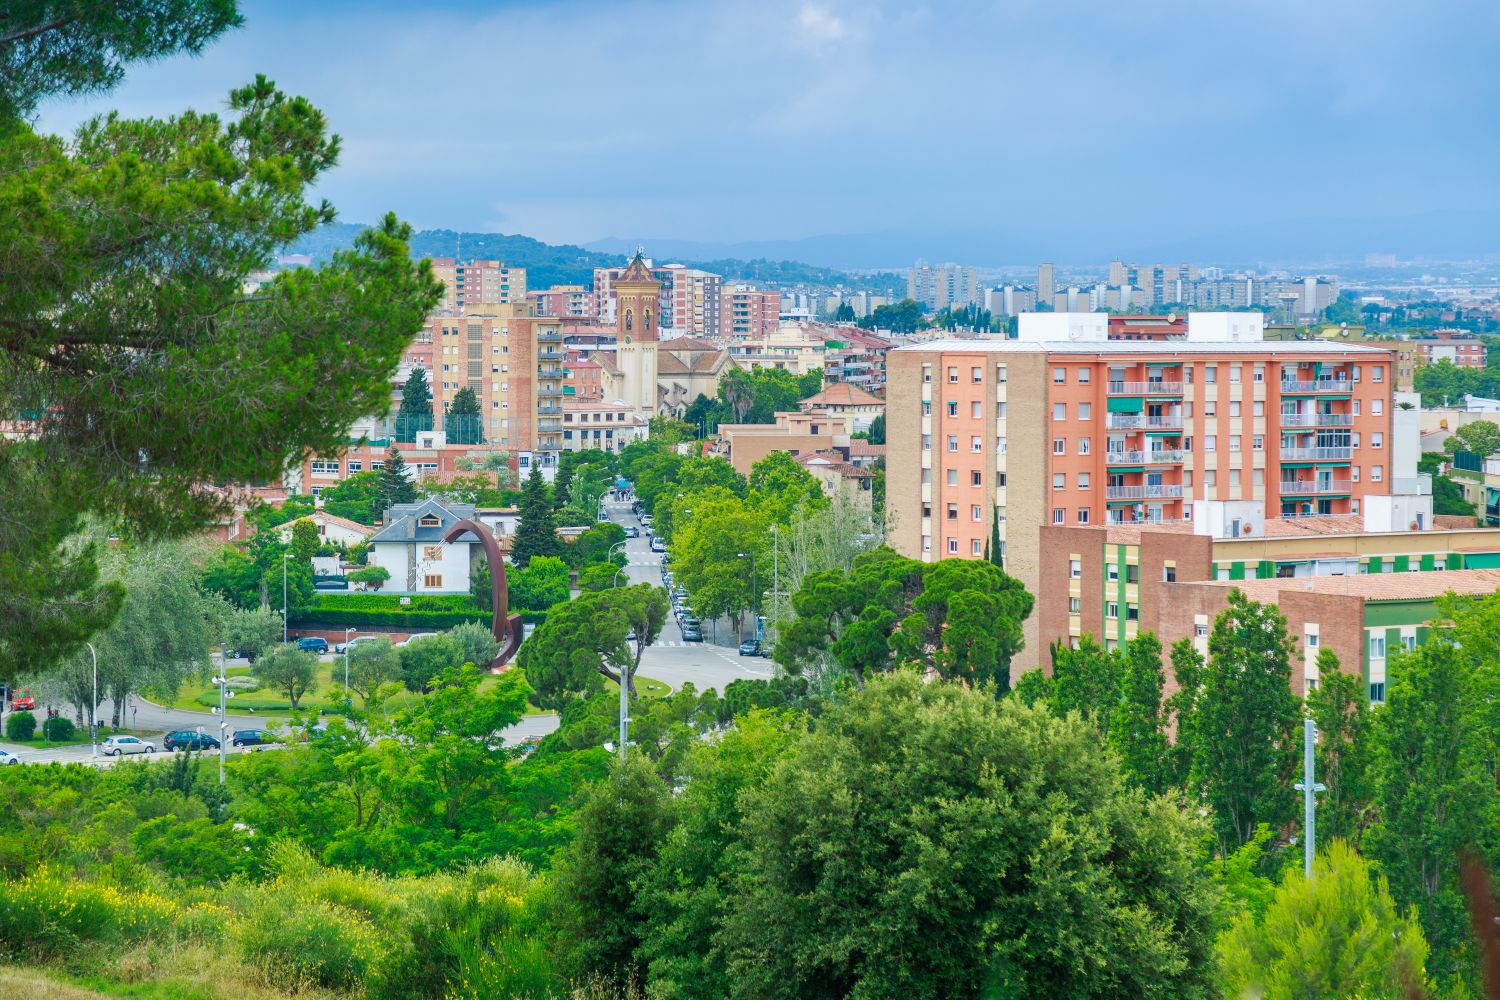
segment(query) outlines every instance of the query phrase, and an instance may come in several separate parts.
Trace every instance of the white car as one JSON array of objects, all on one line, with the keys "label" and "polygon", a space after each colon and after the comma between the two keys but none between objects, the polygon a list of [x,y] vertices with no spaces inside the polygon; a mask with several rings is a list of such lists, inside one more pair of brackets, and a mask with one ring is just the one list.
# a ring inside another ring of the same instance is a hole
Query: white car
[{"label": "white car", "polygon": [[101,748],[104,754],[115,756],[142,753],[155,753],[155,747],[151,743],[145,742],[133,736],[111,736],[104,741]]},{"label": "white car", "polygon": [[339,643],[335,645],[334,652],[341,655],[348,650],[360,645],[379,641],[385,637],[369,635],[352,637],[347,643]]},{"label": "white car", "polygon": [[437,633],[431,632],[417,633],[410,635],[407,639],[402,642],[394,644],[397,647],[401,647],[418,640],[437,635]]},{"label": "white car", "polygon": [[4,750],[0,750],[0,766],[11,765],[17,765],[21,763],[20,758],[14,754]]}]

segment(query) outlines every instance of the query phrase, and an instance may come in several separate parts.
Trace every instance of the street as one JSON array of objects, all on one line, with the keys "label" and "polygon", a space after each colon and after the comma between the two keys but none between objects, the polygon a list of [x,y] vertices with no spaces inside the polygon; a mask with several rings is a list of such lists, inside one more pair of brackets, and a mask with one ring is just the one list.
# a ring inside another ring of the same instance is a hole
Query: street
[{"label": "street", "polygon": [[[721,692],[732,681],[740,679],[770,679],[774,673],[770,659],[738,656],[737,645],[723,646],[708,642],[684,643],[675,619],[669,616],[658,639],[644,654],[638,675],[667,683],[674,691],[691,682],[699,692],[713,687]],[[132,701],[131,728],[158,747],[157,759],[164,759],[159,738],[168,731],[184,729],[218,733],[219,721],[217,715],[166,708],[135,697]],[[641,537],[627,540],[625,548],[628,562],[624,575],[633,583],[662,584],[660,555],[650,550],[650,540],[642,530]],[[90,762],[92,749],[88,744],[53,747],[0,742],[0,748],[15,754],[25,763]],[[505,731],[504,738],[509,745],[551,733],[558,727],[556,715],[529,716]],[[229,712],[229,728],[262,728],[278,719],[271,716]],[[640,526],[628,502],[605,503],[607,515],[622,526]],[[109,764],[116,758],[101,758],[100,763]]]}]

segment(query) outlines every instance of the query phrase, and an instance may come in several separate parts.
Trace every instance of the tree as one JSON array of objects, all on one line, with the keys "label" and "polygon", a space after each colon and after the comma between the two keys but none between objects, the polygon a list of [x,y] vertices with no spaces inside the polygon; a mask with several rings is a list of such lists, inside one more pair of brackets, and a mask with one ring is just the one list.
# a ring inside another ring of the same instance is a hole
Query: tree
[{"label": "tree", "polygon": [[1184,787],[1190,784],[1193,764],[1197,751],[1198,706],[1201,700],[1205,661],[1190,638],[1185,637],[1173,643],[1170,652],[1173,678],[1178,688],[1166,701],[1166,713],[1175,726],[1176,740],[1171,748],[1169,757],[1171,784]]},{"label": "tree", "polygon": [[922,326],[923,318],[921,305],[911,299],[904,299],[893,304],[877,306],[874,310],[859,322],[860,326],[867,329],[889,330],[899,333],[913,333]]},{"label": "tree", "polygon": [[360,696],[363,704],[368,706],[375,695],[384,684],[400,680],[402,676],[400,657],[389,640],[383,637],[375,637],[374,641],[361,641],[348,648],[348,688]]},{"label": "tree", "polygon": [[563,545],[556,532],[553,510],[539,467],[533,465],[524,487],[519,507],[519,520],[510,556],[516,565],[524,569],[532,559],[539,556],[560,557],[564,554]]},{"label": "tree", "polygon": [[0,290],[0,422],[29,431],[0,442],[0,675],[54,663],[119,613],[121,593],[98,580],[98,546],[72,544],[88,515],[103,519],[122,534],[149,540],[197,534],[229,510],[229,498],[209,483],[269,481],[306,452],[333,452],[343,445],[353,420],[388,408],[390,374],[442,291],[428,265],[410,257],[410,230],[389,216],[321,269],[289,269],[247,296],[247,275],[270,267],[274,253],[333,217],[332,207],[304,202],[304,193],[335,160],[339,146],[318,110],[260,78],[230,94],[224,114],[132,121],[111,115],[88,122],[67,142],[38,134],[14,114],[55,90],[65,93],[108,87],[133,60],[197,48],[238,19],[231,2],[171,0],[109,7],[34,5],[8,11],[1,49],[6,82],[0,102],[0,204],[28,206],[0,228],[6,278]]},{"label": "tree", "polygon": [[1387,701],[1374,719],[1374,799],[1379,821],[1366,832],[1365,845],[1379,865],[1398,904],[1417,907],[1425,935],[1432,948],[1433,972],[1446,978],[1467,964],[1469,924],[1458,880],[1458,851],[1472,845],[1486,845],[1497,818],[1496,783],[1485,761],[1485,740],[1480,728],[1474,674],[1461,651],[1449,640],[1434,636],[1411,652],[1399,654],[1388,665]]},{"label": "tree", "polygon": [[700,618],[712,619],[729,614],[737,633],[741,615],[757,601],[759,588],[770,576],[763,571],[759,579],[752,571],[752,556],[764,567],[766,560],[761,558],[769,540],[768,526],[764,516],[733,496],[697,504],[689,523],[673,530],[676,576],[689,593],[693,609]]},{"label": "tree", "polygon": [[1278,826],[1292,818],[1296,803],[1286,790],[1296,781],[1301,716],[1297,697],[1291,692],[1290,649],[1285,620],[1274,606],[1250,601],[1236,588],[1229,595],[1227,608],[1216,617],[1209,639],[1209,658],[1194,723],[1195,751],[1193,778],[1213,812],[1220,846],[1227,849],[1247,842],[1260,822]]},{"label": "tree", "polygon": [[350,571],[347,575],[347,581],[367,590],[379,590],[383,584],[389,581],[391,574],[385,566],[373,565]]},{"label": "tree", "polygon": [[315,522],[305,517],[294,522],[291,534],[290,550],[299,561],[310,561],[322,543]]},{"label": "tree", "polygon": [[408,474],[408,469],[404,459],[398,450],[393,448],[379,473],[378,489],[372,512],[376,521],[382,520],[386,511],[393,505],[414,503],[418,499],[416,486]]},{"label": "tree", "polygon": [[1290,870],[1261,918],[1252,913],[1241,914],[1219,940],[1216,948],[1225,996],[1256,996],[1271,1000],[1295,1000],[1306,997],[1381,1000],[1404,1000],[1425,982],[1424,964],[1428,951],[1414,908],[1401,915],[1384,879],[1375,874],[1370,864],[1343,841],[1336,839],[1316,858],[1314,879],[1308,881],[1299,870]]},{"label": "tree", "polygon": [[1318,684],[1307,696],[1308,715],[1313,719],[1319,734],[1316,757],[1318,779],[1327,789],[1318,807],[1317,825],[1320,838],[1342,838],[1358,844],[1370,811],[1373,791],[1370,784],[1371,716],[1364,680],[1361,676],[1341,671],[1337,656],[1331,649],[1320,648],[1317,658]]},{"label": "tree", "polygon": [[789,525],[796,512],[803,508],[812,509],[826,507],[829,502],[816,478],[787,452],[774,451],[752,465],[748,486],[748,499],[768,520],[784,526]]},{"label": "tree", "polygon": [[575,565],[584,567],[597,563],[608,562],[611,566],[624,564],[623,552],[610,553],[613,548],[626,540],[624,528],[615,522],[601,522],[590,527],[574,539],[570,552]]},{"label": "tree", "polygon": [[1476,505],[1465,499],[1461,488],[1449,477],[1441,475],[1433,475],[1433,513],[1442,515],[1475,516],[1477,512]]},{"label": "tree", "polygon": [[1446,450],[1450,453],[1459,449],[1475,453],[1483,457],[1491,456],[1500,450],[1500,424],[1487,420],[1476,420],[1459,427],[1450,434],[1445,443]]},{"label": "tree", "polygon": [[433,400],[425,369],[416,366],[412,371],[403,387],[401,404],[395,422],[395,440],[399,442],[415,442],[417,433],[432,430],[434,425]]},{"label": "tree", "polygon": [[1164,679],[1161,644],[1153,632],[1139,634],[1128,642],[1123,652],[1120,679],[1120,700],[1113,713],[1108,734],[1110,746],[1120,756],[1122,773],[1126,781],[1154,795],[1165,794],[1172,786],[1169,747],[1166,731],[1167,720],[1163,708]]},{"label": "tree", "polygon": [[582,593],[572,601],[554,608],[536,632],[523,644],[517,661],[535,692],[539,706],[562,710],[567,704],[601,691],[604,678],[619,684],[623,674],[629,695],[635,696],[635,674],[645,650],[658,638],[670,607],[664,590],[645,584]]},{"label": "tree", "polygon": [[270,610],[258,608],[253,609],[229,608],[223,616],[222,643],[240,656],[254,659],[281,640],[282,624],[280,615]]},{"label": "tree", "polygon": [[869,440],[871,444],[880,445],[886,444],[886,425],[884,412],[872,420],[868,430]]},{"label": "tree", "polygon": [[1035,601],[1022,584],[990,563],[951,559],[932,564],[925,574],[922,593],[913,600],[911,608],[925,619],[924,646],[930,652],[925,662],[933,666],[943,678],[973,684],[991,682],[1001,691],[1008,690],[1011,659],[1023,648],[1022,623],[1030,615]]},{"label": "tree", "polygon": [[413,691],[428,691],[435,677],[463,665],[465,652],[458,642],[445,633],[408,642],[400,648],[399,655],[402,677],[407,688]]},{"label": "tree", "polygon": [[619,576],[619,568],[612,563],[596,563],[585,567],[579,578],[579,587],[581,591],[597,591],[612,588],[618,584]]},{"label": "tree", "polygon": [[832,318],[835,323],[847,322],[851,323],[856,320],[856,316],[852,306],[849,303],[841,301],[836,309]]},{"label": "tree", "polygon": [[315,683],[318,659],[315,654],[289,645],[278,647],[258,660],[254,673],[266,686],[287,696],[291,710],[296,711],[302,698]]},{"label": "tree", "polygon": [[445,416],[444,425],[446,441],[450,444],[475,445],[484,443],[483,423],[484,417],[477,398],[471,388],[465,386],[456,393]]},{"label": "tree", "polygon": [[816,728],[783,753],[764,780],[738,792],[736,804],[743,812],[732,868],[717,878],[725,897],[717,927],[689,928],[677,952],[697,955],[715,947],[725,955],[730,997],[761,999],[854,996],[1210,996],[1213,890],[1195,862],[1197,827],[1191,816],[1167,801],[1127,791],[1092,726],[979,690],[896,672],[831,705]]},{"label": "tree", "polygon": [[376,501],[380,494],[381,471],[368,470],[353,474],[331,487],[324,488],[319,497],[323,504],[323,509],[329,514],[369,525],[376,523]]},{"label": "tree", "polygon": [[998,507],[994,511],[992,517],[992,526],[990,535],[985,544],[984,559],[1003,569],[1004,565],[1004,546],[999,534]]},{"label": "tree", "polygon": [[447,634],[461,649],[464,662],[473,664],[481,670],[486,670],[499,652],[500,647],[494,636],[490,626],[479,622],[466,622],[448,630]]},{"label": "tree", "polygon": [[569,571],[567,565],[562,559],[551,556],[535,556],[525,568],[508,573],[509,599],[512,607],[519,610],[543,611],[568,600],[569,592]]},{"label": "tree", "polygon": [[1051,651],[1053,664],[1051,704],[1059,714],[1074,711],[1092,719],[1103,736],[1111,731],[1113,713],[1120,701],[1122,667],[1119,655],[1098,644],[1091,635],[1084,634],[1075,649],[1061,642],[1053,644]]},{"label": "tree", "polygon": [[261,604],[261,579],[264,571],[246,550],[244,546],[231,544],[219,548],[205,564],[199,587],[209,593],[215,593],[237,606],[244,609],[259,608]]}]

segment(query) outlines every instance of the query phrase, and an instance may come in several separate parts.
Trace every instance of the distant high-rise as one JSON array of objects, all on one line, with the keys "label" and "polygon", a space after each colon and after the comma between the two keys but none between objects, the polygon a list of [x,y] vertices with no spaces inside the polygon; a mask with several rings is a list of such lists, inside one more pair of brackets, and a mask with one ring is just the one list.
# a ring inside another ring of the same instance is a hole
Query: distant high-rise
[{"label": "distant high-rise", "polygon": [[1050,263],[1042,263],[1038,269],[1038,278],[1036,292],[1037,302],[1052,304],[1056,288],[1055,283],[1055,265]]},{"label": "distant high-rise", "polygon": [[509,267],[498,261],[484,260],[462,262],[452,258],[433,258],[432,265],[434,276],[445,284],[445,297],[441,309],[457,314],[477,305],[493,305],[526,301],[526,272],[524,268]]},{"label": "distant high-rise", "polygon": [[914,267],[908,270],[907,297],[919,303],[926,312],[938,312],[949,309],[966,307],[979,302],[979,291],[976,270],[972,267],[953,264],[941,265],[934,267],[920,260]]}]

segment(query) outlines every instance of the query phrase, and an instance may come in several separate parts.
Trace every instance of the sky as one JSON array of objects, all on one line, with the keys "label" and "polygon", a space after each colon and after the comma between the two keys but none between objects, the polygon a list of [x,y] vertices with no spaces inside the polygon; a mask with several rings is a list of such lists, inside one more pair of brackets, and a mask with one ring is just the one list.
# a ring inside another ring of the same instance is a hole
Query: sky
[{"label": "sky", "polygon": [[40,126],[60,132],[109,107],[139,116],[221,106],[228,90],[262,73],[321,107],[345,142],[340,164],[318,186],[347,222],[366,222],[391,209],[418,227],[520,233],[551,242],[586,243],[612,237],[631,243],[772,250],[843,266],[900,265],[917,257],[992,265],[1034,260],[1195,259],[1200,262],[1309,261],[1376,253],[1450,258],[1500,252],[1500,78],[1493,55],[1500,37],[1500,3],[1457,0],[1261,0],[1257,2],[1022,0],[1000,3],[895,3],[834,0],[589,0],[449,3],[245,0],[245,26],[191,56],[135,68],[116,92],[44,106]]}]

